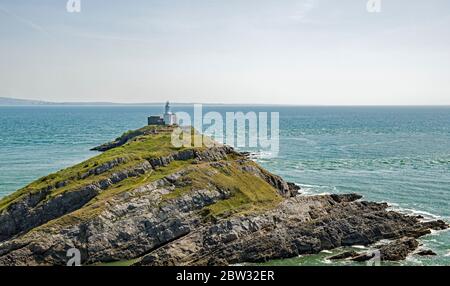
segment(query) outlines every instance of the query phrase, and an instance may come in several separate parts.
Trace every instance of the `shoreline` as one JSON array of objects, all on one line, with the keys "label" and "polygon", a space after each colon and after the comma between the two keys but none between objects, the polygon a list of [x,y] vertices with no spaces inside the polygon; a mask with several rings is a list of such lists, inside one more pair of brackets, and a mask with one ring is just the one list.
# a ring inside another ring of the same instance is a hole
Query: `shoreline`
[{"label": "shoreline", "polygon": [[[401,213],[411,217],[416,217],[419,215],[428,215],[428,220],[425,216],[419,219],[424,222],[429,222],[437,219],[441,219],[443,217],[436,215],[434,215],[424,211],[408,209],[400,207],[398,204],[394,203],[392,204],[388,202],[379,202],[382,203],[387,203],[389,207],[385,210],[389,210]],[[334,194],[330,193],[315,193],[313,192],[305,194],[300,191],[299,197],[309,197],[314,198],[322,196],[330,196]],[[331,252],[335,253],[341,249],[357,249],[357,246],[343,247],[345,248],[340,247],[332,249]],[[340,265],[341,262],[330,261],[325,258],[321,261],[325,264]],[[329,250],[323,250],[319,253],[315,254],[301,255],[304,256],[312,257],[326,253]],[[435,231],[433,229],[431,235],[435,235],[449,230]],[[377,243],[372,245],[359,250],[370,250],[373,246],[377,245]],[[286,264],[290,260],[295,258],[285,258],[280,261],[287,260]],[[257,163],[257,158],[252,158],[251,161]],[[304,187],[304,185],[296,183],[296,185],[300,187]],[[309,187],[314,188],[314,185],[305,185]],[[420,238],[420,241],[427,238],[426,237]],[[95,157],[95,156],[89,158],[91,159]]]},{"label": "shoreline", "polygon": [[[251,263],[290,258],[303,254],[312,254],[333,250],[342,246],[373,245],[384,239],[391,239],[391,243],[380,246],[381,260],[403,260],[420,245],[416,239],[437,230],[448,228],[448,224],[440,220],[422,222],[418,216],[408,216],[388,209],[389,204],[366,201],[359,194],[301,195],[301,188],[259,166],[249,155],[222,144],[215,144],[211,147],[192,147],[174,149],[170,142],[171,127],[149,126],[126,133],[114,140],[92,149],[103,151],[86,161],[40,179],[0,201],[0,265],[62,265],[66,259],[65,252],[70,245],[84,253],[83,264],[92,264],[135,260],[135,265],[230,265],[247,262]],[[365,261],[370,259],[368,252],[353,252],[351,260]],[[203,136],[193,131],[192,136]]]},{"label": "shoreline", "polygon": [[[438,148],[418,148],[414,140],[434,140],[435,137],[424,137],[427,133],[423,133],[422,129],[416,130],[415,126],[411,137],[405,138],[401,137],[406,133],[402,128],[392,133],[390,127],[388,127],[389,137],[385,140],[379,135],[384,129],[379,130],[379,125],[369,125],[363,129],[364,134],[376,134],[366,140],[358,141],[357,135],[361,130],[356,128],[360,125],[355,126],[348,120],[354,115],[340,112],[333,114],[344,121],[337,126],[331,134],[326,135],[330,127],[323,113],[310,113],[306,115],[309,121],[299,122],[295,108],[283,119],[284,132],[286,137],[281,138],[295,139],[304,134],[301,130],[305,125],[313,127],[304,136],[311,135],[310,141],[283,141],[289,144],[284,146],[286,152],[279,158],[275,158],[271,161],[255,159],[259,162],[268,170],[281,175],[293,182],[306,182],[311,185],[303,184],[303,196],[312,196],[325,192],[329,194],[348,192],[353,192],[362,194],[366,200],[377,202],[394,201],[394,203],[389,203],[389,210],[411,215],[433,213],[437,214],[433,216],[424,215],[429,219],[436,218],[447,218],[446,202],[438,199],[445,194],[445,187],[441,184],[447,180],[447,175],[440,177],[438,171],[446,167],[447,158],[440,155],[445,151],[439,142],[445,142],[445,134],[433,141]],[[86,120],[82,120],[79,124],[67,126],[73,131],[73,135],[66,132],[58,132],[59,124],[53,127],[58,138],[64,138],[61,146],[55,146],[55,160],[68,164],[64,157],[65,148],[67,152],[66,158],[77,158],[78,150],[72,152],[72,147],[82,135],[80,135],[78,126],[82,126],[90,135],[102,130],[98,126],[104,125],[110,131],[99,133],[98,138],[110,138],[114,138],[116,134],[111,135],[111,130],[127,130],[128,125],[136,125],[140,121],[134,119],[137,115],[133,113],[129,114],[133,109],[124,110],[119,117],[127,118],[127,124],[114,122],[102,123],[102,118],[110,118],[111,111],[106,112],[98,109],[102,114],[95,114],[91,111],[87,112],[82,111],[87,109],[79,108],[70,121],[86,116]],[[365,165],[373,158],[378,162],[388,160],[393,152],[395,152],[396,163],[406,156],[409,158],[411,153],[423,155],[425,161],[417,161],[417,166],[397,164],[393,165],[385,164],[378,166]],[[320,168],[329,166],[329,162],[336,162],[340,157],[347,167],[343,171],[338,168],[321,172]],[[444,253],[442,249],[449,243],[448,236],[437,233],[438,237],[435,245],[439,245],[440,254]],[[50,161],[45,158],[47,152],[39,152],[41,145],[37,147],[36,155],[27,155],[36,160],[43,159],[45,166],[49,166]],[[51,138],[45,137],[29,137],[42,140],[42,148],[51,148]],[[443,163],[428,169],[429,161],[435,158],[434,154],[437,154],[436,158],[440,159]],[[31,119],[35,121],[40,120],[43,111],[36,111]],[[295,167],[296,160],[307,163],[302,166],[306,169],[301,171]],[[353,161],[345,163],[345,159],[349,156],[350,152],[354,156],[356,165],[352,167]],[[367,116],[361,112],[356,113],[368,119],[375,115],[382,120],[378,113],[372,113]],[[311,171],[307,170],[308,163],[317,159],[319,163],[311,165]],[[391,122],[388,117],[380,126],[390,126]],[[392,148],[390,152],[383,152],[384,144]],[[16,134],[12,133],[10,138],[7,133],[6,140],[16,138]],[[33,174],[33,164],[27,170],[27,174]],[[381,169],[381,173],[377,172],[379,167],[388,169],[393,171],[386,172]],[[342,149],[341,146],[347,146],[351,140],[351,148]],[[423,171],[417,173],[412,170],[411,166]],[[43,134],[51,130],[43,129],[38,131]],[[405,112],[404,120],[409,118],[409,112]],[[365,150],[372,150],[366,155],[360,152]],[[20,163],[12,166],[19,171]],[[436,201],[435,212],[431,211],[434,207],[432,201]],[[442,262],[443,256],[437,260],[447,265],[447,261]],[[434,184],[427,190],[427,182]],[[95,154],[88,152],[89,160]],[[395,149],[402,146],[407,146],[406,150],[402,149]],[[333,144],[328,148],[330,139],[333,139]],[[402,125],[409,130],[410,124]],[[307,191],[308,187],[313,187],[312,191]],[[19,118],[28,118],[18,114]],[[423,116],[430,116],[428,111]],[[376,144],[369,143],[376,139]],[[293,155],[286,155],[287,150]],[[9,172],[11,179],[14,172]],[[337,186],[336,191],[330,186]],[[355,182],[351,179],[355,174]],[[346,132],[350,127],[352,132]],[[400,132],[400,137],[394,138]],[[84,143],[92,140],[83,140]],[[414,119],[419,115],[414,114]],[[403,207],[398,207],[395,202]],[[6,116],[11,112],[5,112]],[[44,173],[41,168],[40,174]],[[137,113],[142,114],[142,110]],[[373,127],[367,131],[365,129]],[[357,171],[362,168],[362,172]],[[402,177],[392,177],[397,175]],[[79,163],[80,159],[75,161]],[[339,180],[342,175],[342,181]]]}]

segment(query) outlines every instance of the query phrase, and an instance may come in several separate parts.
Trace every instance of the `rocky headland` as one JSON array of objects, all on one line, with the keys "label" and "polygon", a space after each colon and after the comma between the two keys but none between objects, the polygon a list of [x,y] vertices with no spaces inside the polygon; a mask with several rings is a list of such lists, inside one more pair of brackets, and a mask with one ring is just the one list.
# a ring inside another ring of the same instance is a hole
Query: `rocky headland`
[{"label": "rocky headland", "polygon": [[[135,131],[130,131],[113,141],[95,148],[103,153],[86,161],[37,180],[0,201],[0,265],[65,265],[68,259],[67,250],[77,248],[81,253],[82,265],[90,265],[114,263],[118,265],[226,265],[249,262],[261,262],[310,254],[343,246],[369,245],[388,238],[392,243],[381,246],[381,260],[401,260],[418,248],[417,238],[436,230],[446,229],[449,225],[442,221],[426,221],[389,210],[387,204],[364,201],[358,194],[303,196],[297,186],[267,171],[243,154],[223,145],[175,148],[170,144],[172,128],[167,127],[148,126]],[[349,252],[333,258],[363,261],[371,258],[370,254]],[[192,136],[203,136],[193,132]],[[427,251],[422,255],[432,255]]]}]

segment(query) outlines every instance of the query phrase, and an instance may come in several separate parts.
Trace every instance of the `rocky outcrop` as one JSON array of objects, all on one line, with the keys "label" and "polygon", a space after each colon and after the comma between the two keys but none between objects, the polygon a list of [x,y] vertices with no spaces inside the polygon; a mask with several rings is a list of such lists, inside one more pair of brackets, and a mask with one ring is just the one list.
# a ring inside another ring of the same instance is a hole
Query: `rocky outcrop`
[{"label": "rocky outcrop", "polygon": [[[369,245],[382,239],[403,237],[405,235],[416,235],[422,233],[424,225],[414,218],[387,211],[385,204],[354,201],[350,199],[360,197],[355,195],[331,196],[296,197],[286,200],[276,210],[260,215],[235,218],[210,226],[205,226],[144,256],[137,265],[215,265],[219,260],[221,264],[230,264],[244,262],[262,262],[273,259],[289,258],[304,254],[311,254],[341,246],[362,245]],[[400,239],[401,243],[382,248],[383,259],[391,259],[396,255],[404,257],[402,245],[407,246],[408,253],[414,249],[407,242]],[[350,253],[345,257],[353,257],[355,253]]]},{"label": "rocky outcrop", "polygon": [[[224,159],[229,154],[234,153],[233,149],[226,146],[221,146],[205,151],[184,150],[167,156],[151,158],[136,165],[116,172],[112,172],[107,176],[85,185],[79,186],[60,195],[49,197],[52,191],[55,191],[66,186],[65,184],[50,187],[37,192],[32,193],[13,203],[7,208],[0,212],[0,242],[9,239],[18,234],[28,231],[33,228],[78,209],[86,204],[103,191],[131,177],[138,177],[152,170],[169,165],[172,161],[195,159],[209,161],[214,161]],[[90,176],[103,174],[126,162],[125,159],[118,158],[96,167],[81,175],[78,179],[83,180]]]},{"label": "rocky outcrop", "polygon": [[[22,189],[15,197],[0,201],[0,265],[65,265],[68,259],[67,250],[77,248],[81,253],[82,263],[86,265],[119,261],[131,261],[138,265],[225,265],[247,262],[259,262],[316,253],[343,246],[370,245],[383,239],[389,239],[395,242],[380,248],[383,259],[402,259],[417,247],[415,239],[433,230],[442,230],[449,226],[443,221],[422,222],[419,218],[388,210],[387,204],[362,201],[361,195],[353,194],[303,196],[299,194],[299,187],[263,169],[245,155],[241,154],[226,146],[175,149],[165,141],[169,137],[159,136],[155,153],[145,151],[154,138],[150,132],[161,132],[145,129],[128,133],[101,150],[123,146],[110,153],[106,152],[98,165],[94,162],[82,163],[78,172],[57,174],[42,179],[36,184],[39,188]],[[342,254],[332,259],[357,258],[354,252]],[[127,148],[140,152],[132,157],[127,154]]]},{"label": "rocky outcrop", "polygon": [[393,241],[378,248],[376,253],[375,251],[366,252],[358,255],[352,258],[352,260],[360,262],[367,261],[374,258],[378,251],[378,254],[380,261],[398,261],[403,260],[419,246],[418,242],[415,238],[411,237],[404,237]]},{"label": "rocky outcrop", "polygon": [[114,141],[106,143],[96,147],[92,148],[91,151],[97,151],[104,152],[114,148],[122,146],[131,140],[135,138],[143,135],[156,134],[158,133],[157,129],[141,128],[141,129],[129,131],[123,134],[119,137],[114,140]]},{"label": "rocky outcrop", "polygon": [[104,190],[111,186],[131,177],[136,177],[143,174],[152,168],[148,162],[144,162],[132,168],[113,173],[108,177],[95,182],[84,185],[58,195],[50,197],[50,190],[33,193],[28,196],[13,203],[7,208],[0,213],[0,241],[2,241],[41,225],[51,220],[62,216],[75,210],[79,209]]},{"label": "rocky outcrop", "polygon": [[356,251],[352,250],[351,251],[347,251],[339,254],[337,255],[332,256],[327,259],[331,260],[341,260],[345,259],[352,258],[359,256],[359,255]]},{"label": "rocky outcrop", "polygon": [[437,254],[433,251],[429,249],[423,249],[425,250],[421,250],[416,253],[417,255],[422,256],[436,256]]},{"label": "rocky outcrop", "polygon": [[[18,234],[29,230],[35,227],[43,224],[53,219],[80,208],[99,193],[99,188],[93,185],[89,185],[73,192],[69,192],[65,195],[56,197],[43,203],[46,194],[41,192],[30,195],[27,199],[21,200],[13,204],[7,209],[0,214],[0,242],[11,238]],[[29,201],[38,202],[40,204],[31,203]]]},{"label": "rocky outcrop", "polygon": [[[337,255],[327,258],[330,260],[340,260],[349,259],[358,262],[365,262],[376,258],[382,261],[400,261],[406,259],[408,255],[413,254],[421,256],[436,256],[437,254],[431,250],[427,249],[424,249],[414,252],[419,246],[419,242],[413,237],[403,237],[380,246],[378,246],[375,250],[362,252],[357,252],[353,250],[347,251]],[[412,232],[412,235],[417,237],[421,235],[423,230],[422,231],[421,227],[429,228],[432,224],[434,230],[438,230],[442,225],[443,221],[438,221],[435,223],[421,223],[420,231],[416,232]]]},{"label": "rocky outcrop", "polygon": [[[126,160],[123,158],[117,158],[110,161],[104,163],[99,166],[93,168],[82,174],[81,173],[80,179],[85,179],[90,176],[95,175],[99,175],[104,173],[114,168],[115,167],[120,165],[126,163]],[[59,188],[65,186],[65,184],[63,185],[57,185],[56,188]]]},{"label": "rocky outcrop", "polygon": [[419,245],[418,241],[414,238],[410,237],[405,237],[400,239],[399,239],[392,242],[383,246],[379,249],[382,262],[383,261],[398,261],[406,259],[406,257],[416,249]]}]

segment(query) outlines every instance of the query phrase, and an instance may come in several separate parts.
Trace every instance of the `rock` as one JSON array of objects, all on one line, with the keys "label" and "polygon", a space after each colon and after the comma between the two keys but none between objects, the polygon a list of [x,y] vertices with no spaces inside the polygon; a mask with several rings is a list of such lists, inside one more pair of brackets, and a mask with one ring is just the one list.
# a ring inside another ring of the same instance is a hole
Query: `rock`
[{"label": "rock", "polygon": [[351,259],[352,261],[361,262],[365,262],[375,258],[376,256],[376,252],[368,252],[360,254],[359,254],[355,256]]},{"label": "rock", "polygon": [[[260,216],[248,218],[250,220],[258,219],[258,228],[248,232],[243,225],[242,218],[235,218],[225,224],[225,222],[216,224],[213,229],[201,229],[182,238],[176,242],[156,250],[146,255],[138,265],[166,265],[162,257],[177,256],[176,265],[205,265],[213,255],[230,264],[242,262],[262,262],[272,259],[277,259],[293,257],[303,254],[317,253],[323,250],[342,246],[345,241],[344,237],[352,237],[352,244],[370,244],[384,238],[392,237],[393,231],[401,227],[406,233],[422,226],[417,221],[409,217],[398,214],[391,218],[392,213],[385,211],[386,205],[355,201],[336,204],[334,198],[343,201],[340,197],[322,196],[314,197],[298,197],[289,199],[273,212]],[[196,255],[183,258],[180,254],[184,244],[196,245],[199,251]],[[229,242],[217,238],[218,233],[231,230],[238,234],[239,239]],[[351,253],[355,261],[367,261],[374,257],[375,253],[367,253],[357,256]],[[394,244],[389,248],[383,247],[384,259],[392,259]],[[310,213],[305,210],[315,205],[317,212],[313,224],[308,218]],[[408,246],[408,251],[414,247],[409,238],[404,240],[399,240],[400,244]],[[208,241],[208,248],[202,249],[203,241]],[[291,219],[295,213],[296,220]],[[213,250],[220,248],[220,252]],[[379,231],[382,229],[388,232]],[[376,217],[371,215],[376,213]]]},{"label": "rock", "polygon": [[[151,130],[144,129],[127,133],[103,149],[121,147],[116,151],[122,155],[95,166],[84,163],[82,171],[69,175],[71,179],[47,177],[36,185],[44,187],[26,193],[22,190],[13,201],[2,200],[0,215],[0,265],[66,265],[68,250],[75,247],[81,251],[83,265],[140,258],[136,265],[226,265],[248,262],[262,262],[274,259],[289,258],[350,245],[369,245],[384,239],[392,239],[391,243],[380,248],[381,258],[387,260],[403,259],[418,246],[415,238],[428,233],[433,229],[439,230],[449,227],[444,221],[422,222],[417,218],[387,210],[387,204],[363,201],[358,194],[299,196],[297,186],[269,172],[230,147],[218,145],[210,148],[198,148],[177,150],[170,147],[163,152],[147,153],[140,149],[138,158],[128,156],[127,148],[152,137],[136,135]],[[371,259],[371,255],[346,252],[329,259],[350,258],[357,261]]]},{"label": "rock", "polygon": [[403,260],[407,257],[409,253],[413,252],[419,245],[418,241],[414,238],[410,237],[406,237],[399,239],[381,247],[379,250],[381,255],[381,260],[386,261],[396,261]]},{"label": "rock", "polygon": [[334,200],[339,203],[340,202],[350,202],[358,200],[362,198],[362,196],[358,194],[346,194],[340,195],[336,194],[332,194],[331,197]]},{"label": "rock", "polygon": [[344,259],[357,257],[359,255],[356,251],[352,250],[351,251],[347,251],[339,254],[337,255],[332,256],[327,259],[331,260],[340,260]]},{"label": "rock", "polygon": [[436,256],[437,254],[431,250],[427,249],[426,250],[422,250],[417,252],[416,254],[420,256]]},{"label": "rock", "polygon": [[444,230],[448,228],[449,226],[449,224],[441,220],[437,220],[435,221],[431,221],[423,222],[422,225],[426,228],[439,231],[440,230]]},{"label": "rock", "polygon": [[[398,261],[406,259],[407,256],[416,249],[419,245],[418,241],[414,238],[410,237],[405,237],[398,239],[380,247],[378,250],[378,253],[381,261]],[[376,251],[372,251],[368,252],[358,255],[351,260],[360,262],[365,261],[372,259],[376,255]]]},{"label": "rock", "polygon": [[152,130],[149,130],[145,128],[142,128],[137,130],[131,131],[129,131],[123,134],[119,137],[114,140],[114,141],[106,143],[96,147],[92,148],[91,151],[97,151],[104,152],[109,150],[115,148],[122,146],[131,140],[139,136],[153,133]]},{"label": "rock", "polygon": [[241,155],[247,158],[249,158],[252,154],[249,152],[240,152]]},{"label": "rock", "polygon": [[291,182],[287,182],[288,185],[292,193],[298,192],[296,193],[298,194],[301,189],[301,187],[296,184]]},{"label": "rock", "polygon": [[[108,177],[73,190],[62,196],[51,198],[44,204],[40,204],[54,188],[54,186],[32,194],[24,200],[13,203],[6,211],[0,212],[0,242],[10,238],[19,233],[24,232],[82,207],[101,192],[115,185],[128,178],[137,177],[157,168],[167,165],[172,161],[177,159],[184,160],[194,152],[181,151],[182,154],[177,153],[164,157],[153,158],[148,161],[139,164],[112,174]],[[85,179],[90,176],[100,175],[115,168],[122,164],[126,163],[125,159],[119,158],[105,163],[90,170],[81,176],[81,179]],[[211,155],[216,159],[223,158],[233,151],[232,148],[222,146],[213,148],[206,154],[199,152],[207,161]],[[68,183],[64,181],[64,186]]]}]

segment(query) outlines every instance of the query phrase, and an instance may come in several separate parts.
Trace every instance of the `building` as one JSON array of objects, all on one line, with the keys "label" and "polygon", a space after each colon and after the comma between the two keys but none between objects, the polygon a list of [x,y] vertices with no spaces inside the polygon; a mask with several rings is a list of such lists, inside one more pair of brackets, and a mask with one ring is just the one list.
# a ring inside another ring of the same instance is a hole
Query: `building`
[{"label": "building", "polygon": [[173,114],[170,110],[170,105],[168,101],[167,100],[165,107],[165,112],[163,118],[165,126],[166,125],[173,125],[177,123],[177,119],[175,114]]},{"label": "building", "polygon": [[162,117],[160,115],[148,117],[148,125],[174,125],[177,123],[177,119],[175,114],[173,114],[170,110],[170,105],[168,101],[167,100],[165,107],[165,112]]},{"label": "building", "polygon": [[148,117],[148,125],[164,125],[164,119],[160,116],[152,116]]}]

